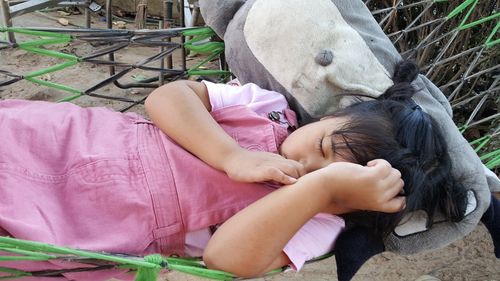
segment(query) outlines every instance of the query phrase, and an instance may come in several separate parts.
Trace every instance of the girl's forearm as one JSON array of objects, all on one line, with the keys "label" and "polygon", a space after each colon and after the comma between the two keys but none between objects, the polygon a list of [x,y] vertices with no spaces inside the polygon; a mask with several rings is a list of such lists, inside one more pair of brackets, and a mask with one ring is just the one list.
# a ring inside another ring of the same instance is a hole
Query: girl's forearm
[{"label": "girl's forearm", "polygon": [[209,267],[228,271],[244,277],[262,275],[271,265],[278,265],[277,260],[281,257],[284,246],[305,223],[319,212],[327,212],[336,214],[350,211],[354,209],[387,212],[398,212],[404,207],[404,197],[397,196],[404,184],[399,171],[393,169],[387,161],[378,159],[370,162],[365,166],[344,162],[337,162],[301,177],[295,184],[286,186],[271,193],[252,204],[235,215],[227,221],[218,229],[209,242],[204,254],[204,259]]},{"label": "girl's forearm", "polygon": [[242,148],[228,135],[224,131],[211,116],[209,112],[211,108],[206,87],[202,83],[190,81],[179,81],[173,82],[158,88],[150,94],[145,103],[146,111],[152,120],[161,130],[185,149],[192,153],[209,165],[219,170],[224,170],[224,161],[228,155]]},{"label": "girl's forearm", "polygon": [[318,213],[322,211],[331,203],[329,192],[314,182],[307,175],[300,178],[298,182],[293,185],[283,187],[250,205],[227,221],[218,229],[211,239],[204,253],[204,260],[208,267],[231,272],[239,276],[248,277],[261,275],[273,265],[277,267],[285,265],[280,263],[283,259],[282,250],[295,233],[310,219]]}]

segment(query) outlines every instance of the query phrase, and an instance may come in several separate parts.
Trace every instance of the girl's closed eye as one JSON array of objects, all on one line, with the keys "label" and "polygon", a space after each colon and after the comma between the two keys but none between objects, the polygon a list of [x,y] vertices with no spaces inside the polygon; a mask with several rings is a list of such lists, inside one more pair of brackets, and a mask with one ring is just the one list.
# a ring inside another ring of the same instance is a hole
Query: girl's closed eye
[{"label": "girl's closed eye", "polygon": [[319,138],[316,145],[316,149],[321,153],[322,157],[326,157],[325,153],[323,149],[323,144],[324,136],[320,137],[322,138]]}]

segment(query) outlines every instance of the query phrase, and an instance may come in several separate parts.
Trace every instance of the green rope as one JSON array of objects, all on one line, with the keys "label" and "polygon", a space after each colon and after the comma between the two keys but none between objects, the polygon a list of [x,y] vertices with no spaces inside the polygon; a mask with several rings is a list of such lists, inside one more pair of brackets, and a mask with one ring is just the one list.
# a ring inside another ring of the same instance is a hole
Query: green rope
[{"label": "green rope", "polygon": [[215,280],[232,280],[236,278],[236,276],[230,273],[225,272],[223,271],[207,269],[207,268],[196,267],[181,265],[172,265],[170,268],[173,270],[205,278]]},{"label": "green rope", "polygon": [[217,52],[220,52],[224,50],[224,42],[204,42],[202,41],[216,35],[214,31],[211,28],[205,27],[204,28],[194,29],[184,31],[181,33],[185,36],[192,36],[193,38],[189,40],[184,43],[184,47],[189,50],[199,53],[205,54],[209,54]]},{"label": "green rope", "polygon": [[[136,257],[117,256],[109,254],[92,252],[74,249],[37,242],[0,236],[0,251],[14,253],[19,255],[13,256],[0,256],[0,261],[26,260],[47,261],[51,259],[61,259],[78,262],[78,258],[85,258],[106,261],[116,263],[116,268],[128,269],[136,272],[135,281],[156,281],[161,270],[162,269],[172,270],[214,280],[233,280],[238,277],[233,274],[218,270],[208,269],[202,262],[200,258],[192,258],[164,257],[158,254],[149,255],[142,258]],[[32,275],[31,273],[16,269],[4,267],[0,267],[0,272],[5,272],[11,274],[8,279]],[[283,272],[287,267],[274,270],[266,274],[266,276]],[[308,262],[307,263],[330,257],[333,254],[328,254]]]},{"label": "green rope", "polygon": [[197,267],[206,268],[206,266],[200,263],[201,261],[201,259],[200,258],[192,257],[168,257],[168,260],[169,266],[175,265],[179,265]]},{"label": "green rope", "polygon": [[43,252],[66,255],[68,254],[83,257],[94,259],[98,259],[113,262],[124,264],[128,264],[133,265],[139,267],[154,268],[159,266],[141,260],[137,260],[129,259],[117,256],[110,255],[74,249],[37,242],[18,239],[13,238],[9,237],[0,237],[0,243],[3,243],[15,248],[16,247],[26,250]]},{"label": "green rope", "polygon": [[485,154],[480,157],[480,159],[484,162],[486,167],[490,169],[494,169],[498,167],[500,167],[500,149],[498,149],[491,152]]},{"label": "green rope", "polygon": [[67,60],[68,61],[43,69],[31,72],[24,76],[25,79],[33,83],[68,92],[75,94],[67,98],[63,99],[65,101],[74,99],[84,94],[79,90],[72,87],[56,83],[37,79],[35,77],[54,72],[59,71],[77,64],[81,59],[74,55],[56,51],[39,48],[52,44],[58,44],[71,42],[72,38],[70,35],[57,33],[53,32],[39,31],[21,28],[0,28],[0,31],[5,32],[13,32],[30,35],[44,37],[48,37],[48,39],[44,38],[40,39],[23,42],[18,44],[19,48],[32,53]]},{"label": "green rope", "polygon": [[[163,257],[159,254],[149,255],[142,258],[130,258],[101,253],[79,250],[37,242],[7,237],[0,237],[0,251],[19,254],[15,256],[0,256],[0,261],[30,260],[35,261],[46,261],[52,259],[64,258],[65,260],[69,260],[82,257],[91,259],[107,261],[118,264],[117,268],[127,268],[136,271],[135,281],[156,281],[162,268],[173,270],[215,280],[231,280],[237,277],[232,274],[221,271],[208,269],[202,264],[200,259],[171,257]],[[12,273],[8,278],[17,278],[31,275],[30,273],[15,269],[3,267],[0,267],[0,272]]]},{"label": "green rope", "polygon": [[82,59],[74,55],[46,49],[40,48],[51,44],[58,44],[67,43],[74,39],[70,35],[52,32],[40,31],[33,30],[22,28],[0,28],[0,31],[5,32],[14,32],[28,35],[44,37],[45,38],[23,42],[18,44],[20,48],[29,52],[46,56],[67,60],[67,61],[44,69],[31,72],[24,76],[25,79],[33,83],[72,93],[72,96],[63,99],[60,101],[67,101],[75,99],[83,95],[82,91],[79,90],[72,87],[34,78],[49,73],[59,71],[77,64]]},{"label": "green rope", "polygon": [[[64,254],[63,258],[71,260],[70,255],[81,257],[111,261],[119,264],[118,268],[128,268],[137,271],[135,281],[156,281],[159,273],[162,268],[176,271],[214,280],[233,280],[238,277],[233,274],[218,270],[207,269],[199,258],[164,257],[158,254],[148,255],[141,259],[137,258],[116,257],[111,255],[102,254],[78,250],[36,242],[6,237],[0,237],[0,251],[7,249],[11,251],[19,251],[18,253],[33,256],[39,255],[47,260],[61,257],[37,252],[38,251],[61,254]],[[334,253],[330,253],[306,262],[310,263],[331,257]],[[284,267],[271,271],[265,275],[268,276],[282,272],[288,267]],[[16,247],[13,249],[8,249],[10,247]],[[27,276],[22,274],[18,276]]]},{"label": "green rope", "polygon": [[[478,155],[481,160],[486,167],[492,170],[500,166],[500,149],[495,150],[484,154],[479,154],[480,150],[484,148],[491,140],[494,137],[491,135],[486,135],[475,140],[468,142],[471,146]],[[458,128],[462,135],[470,126],[464,125]]]},{"label": "green rope", "polygon": [[[486,17],[473,21],[469,23],[466,23],[472,14],[475,8],[479,2],[479,0],[466,0],[461,4],[451,11],[444,19],[449,20],[455,17],[461,13],[470,6],[470,7],[466,14],[459,25],[457,30],[463,30],[474,27],[483,23],[491,21],[496,19],[500,17],[500,11]],[[500,39],[494,40],[493,39],[497,32],[500,24],[500,21],[486,39],[485,46],[489,48],[499,43],[500,43]]]},{"label": "green rope", "polygon": [[[46,260],[56,258],[56,256],[50,255],[43,253],[30,251],[28,250],[24,250],[16,248],[4,247],[0,247],[0,251],[2,251],[14,253],[28,256]],[[0,257],[0,261],[2,258],[4,257]]]},{"label": "green rope", "polygon": [[78,98],[84,95],[84,93],[83,92],[79,92],[75,94],[58,100],[56,101],[57,103],[64,102],[69,102]]},{"label": "green rope", "polygon": [[184,47],[189,50],[198,53],[209,54],[209,56],[186,71],[189,76],[198,75],[219,75],[225,77],[230,75],[230,71],[218,70],[205,70],[199,69],[204,65],[219,55],[224,52],[225,47],[223,42],[204,42],[204,40],[208,39],[216,35],[212,29],[208,27],[193,29],[184,31],[183,34],[185,36],[192,36],[193,38],[189,40],[184,43]]},{"label": "green rope", "polygon": [[490,34],[487,39],[486,44],[487,48],[489,48],[499,43],[500,43],[500,38],[495,40],[493,39],[494,37],[497,33],[500,27],[500,22],[498,22],[495,27]]},{"label": "green rope", "polygon": [[[68,61],[47,68],[27,73],[24,77],[27,81],[51,88],[71,93],[72,95],[59,100],[56,102],[64,102],[71,101],[86,94],[82,91],[65,85],[34,78],[45,74],[63,70],[76,64],[83,60],[79,56],[42,48],[52,44],[61,44],[71,42],[75,37],[62,33],[46,31],[40,31],[23,28],[5,27],[0,29],[0,32],[12,32],[41,37],[41,39],[32,40],[24,42],[18,44],[19,48],[35,54],[67,60]],[[206,59],[187,70],[187,74],[191,76],[194,75],[220,76],[225,78],[230,75],[230,71],[204,69],[200,69],[214,58],[219,55],[224,51],[224,42],[205,42],[205,40],[214,36],[214,31],[208,27],[202,28],[190,28],[182,31],[181,35],[193,37],[185,43],[184,47],[189,50],[198,53],[210,55]]]},{"label": "green rope", "polygon": [[201,66],[205,64],[220,54],[219,51],[208,56],[207,58],[193,66],[192,68],[187,71],[189,75],[192,75],[193,71],[198,70]]},{"label": "green rope", "polygon": [[210,34],[210,36],[215,35],[215,32],[209,27],[202,27],[200,28],[194,28],[183,31],[182,30],[182,35],[185,36],[190,36],[205,35]]},{"label": "green rope", "polygon": [[25,78],[31,78],[53,72],[61,70],[74,65],[78,63],[78,61],[76,60],[72,60],[53,66],[49,67],[44,69],[31,72],[25,75]]},{"label": "green rope", "polygon": [[474,151],[477,152],[483,148],[491,139],[491,135],[487,135],[470,142],[469,143],[470,145],[474,147],[475,145]]},{"label": "green rope", "polygon": [[195,69],[197,70],[192,69],[194,70],[188,70],[188,74],[191,76],[199,75],[218,76],[218,75],[223,76],[227,76],[231,74],[231,72],[223,70],[211,70],[207,69],[205,70],[201,70]]},{"label": "green rope", "polygon": [[[472,5],[469,9],[466,14],[463,18],[458,28],[460,30],[463,25],[465,25],[465,23],[469,18],[472,14],[479,1],[480,0],[475,0],[471,2],[466,6],[472,4]],[[465,6],[464,9],[466,8]]]},{"label": "green rope", "polygon": [[9,268],[4,267],[0,267],[0,272],[9,273],[12,275],[2,276],[1,275],[0,280],[8,280],[12,279],[25,277],[28,276],[32,276],[32,274],[28,272],[23,271]]},{"label": "green rope", "polygon": [[[468,143],[474,148],[474,151],[479,154],[478,155],[480,159],[484,164],[487,168],[492,169],[492,170],[498,167],[500,167],[500,149],[497,149],[487,153],[481,155],[479,152],[482,149],[491,141],[492,137],[492,135],[486,135]],[[461,128],[461,132],[463,133],[467,128],[466,126],[465,126]]]},{"label": "green rope", "polygon": [[11,32],[24,34],[29,35],[44,37],[61,38],[67,38],[71,40],[72,36],[67,34],[47,31],[39,31],[25,28],[11,27],[0,27],[0,32]]},{"label": "green rope", "polygon": [[466,0],[461,4],[459,5],[446,16],[445,19],[448,20],[454,17],[459,14],[465,9],[473,2],[477,2],[477,0]]},{"label": "green rope", "polygon": [[76,94],[79,96],[83,95],[84,93],[79,90],[72,87],[67,86],[60,84],[52,82],[41,80],[33,78],[24,78],[27,80],[31,82],[45,86],[56,89],[60,90],[65,91]]},{"label": "green rope", "polygon": [[38,48],[26,46],[23,46],[22,43],[18,45],[20,48],[30,52],[38,54],[47,56],[52,57],[70,60],[74,60],[78,61],[81,59],[78,57],[73,55],[55,51]]},{"label": "green rope", "polygon": [[24,42],[19,44],[19,46],[32,47],[37,47],[45,45],[54,44],[66,43],[71,41],[71,38],[52,38],[50,39],[43,39],[30,41]]},{"label": "green rope", "polygon": [[[500,12],[498,12],[494,14],[484,18],[482,18],[473,22],[466,24],[460,24],[462,25],[458,28],[461,30],[467,29],[492,20],[500,17]],[[472,9],[471,10],[472,12]]]},{"label": "green rope", "polygon": [[151,263],[157,265],[157,267],[150,268],[140,267],[138,268],[137,273],[135,279],[135,281],[153,281],[157,280],[158,275],[160,271],[161,267],[160,265],[164,262],[161,256],[159,255],[149,255],[144,257],[145,262]]}]

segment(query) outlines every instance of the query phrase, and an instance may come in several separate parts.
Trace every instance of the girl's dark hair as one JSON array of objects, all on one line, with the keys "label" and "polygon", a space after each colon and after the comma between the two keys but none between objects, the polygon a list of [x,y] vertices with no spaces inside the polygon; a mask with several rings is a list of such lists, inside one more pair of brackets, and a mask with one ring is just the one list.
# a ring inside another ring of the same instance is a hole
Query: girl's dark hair
[{"label": "girl's dark hair", "polygon": [[415,63],[408,61],[402,61],[396,66],[393,78],[394,85],[385,91],[379,98],[354,104],[334,114],[335,117],[346,117],[346,122],[342,127],[332,133],[332,145],[335,152],[359,164],[364,165],[372,159],[384,159],[401,172],[404,183],[404,194],[406,198],[406,208],[398,213],[390,214],[374,212],[358,212],[346,216],[347,220],[370,227],[375,233],[384,237],[394,229],[406,213],[421,210],[425,211],[428,216],[428,226],[431,226],[437,212],[441,213],[445,219],[456,222],[463,219],[467,203],[467,193],[465,187],[451,175],[452,163],[447,151],[447,144],[436,123],[431,116],[424,112],[412,99],[415,90],[410,83],[417,77],[419,70]]}]

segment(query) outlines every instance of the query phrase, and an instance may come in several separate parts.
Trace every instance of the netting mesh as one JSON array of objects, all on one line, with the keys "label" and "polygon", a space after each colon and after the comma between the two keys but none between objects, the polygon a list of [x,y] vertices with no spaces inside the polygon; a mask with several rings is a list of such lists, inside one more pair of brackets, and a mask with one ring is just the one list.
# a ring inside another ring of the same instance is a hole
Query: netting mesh
[{"label": "netting mesh", "polygon": [[[155,88],[163,83],[195,75],[207,75],[216,76],[222,79],[230,74],[227,70],[201,68],[207,63],[221,54],[225,48],[222,42],[204,41],[216,34],[211,29],[206,27],[192,28],[177,28],[165,30],[115,30],[40,28],[17,28],[1,28],[0,31],[11,32],[19,35],[32,36],[27,40],[13,44],[6,41],[4,48],[18,48],[28,52],[57,59],[57,64],[41,69],[22,74],[0,69],[0,74],[4,75],[4,79],[0,80],[0,87],[9,85],[24,79],[33,83],[69,93],[69,95],[57,101],[70,101],[83,96],[110,99],[132,104],[121,111],[126,111],[134,105],[141,103],[144,99],[132,99],[121,96],[113,96],[100,93],[100,89],[111,83],[120,88]],[[84,89],[41,79],[43,75],[61,71],[78,63],[82,63],[105,66],[109,67],[109,77],[97,82]],[[184,64],[175,68],[157,64],[166,57],[171,56],[173,52],[182,48],[206,55],[199,62],[188,67]],[[115,53],[130,46],[140,46],[161,48],[160,52],[154,52],[137,62],[125,62],[115,58]],[[61,44],[83,42],[96,47],[82,54],[62,52],[57,49]],[[157,76],[149,77],[142,77],[138,82],[125,84],[118,80],[135,70],[140,70],[148,72],[157,72]],[[180,37],[190,37],[186,42],[172,42],[172,38]],[[158,83],[159,79],[164,81]]]},{"label": "netting mesh", "polygon": [[[476,126],[481,129],[482,133],[497,134],[500,114],[497,107],[499,99],[499,76],[500,66],[499,62],[500,52],[498,35],[499,23],[498,1],[468,0],[462,2],[429,0],[417,1],[389,0],[366,0],[365,2],[380,25],[404,57],[413,59],[421,66],[423,71],[445,94],[456,111],[455,120],[459,126]],[[72,36],[70,40],[83,40],[91,43],[106,42],[108,45],[82,57],[73,57],[69,60],[120,67],[125,68],[103,81],[87,89],[58,88],[77,95],[92,95],[96,97],[107,97],[96,93],[97,89],[111,82],[117,83],[119,78],[133,69],[143,69],[165,73],[167,81],[202,73],[197,73],[193,70],[149,67],[145,64],[170,56],[174,48],[180,48],[180,44],[165,42],[165,38],[183,35],[181,31],[160,32],[110,31],[101,30],[82,32]],[[109,59],[100,59],[99,56],[107,55],[112,56],[114,52],[124,48],[131,44],[140,44],[153,47],[164,46],[165,50],[136,64],[122,63]],[[61,43],[61,38],[75,31],[54,28],[48,30],[57,34],[48,39],[14,45],[6,41],[0,41],[0,46],[22,48],[35,52],[48,44]],[[41,82],[32,75],[2,71],[3,75],[9,77],[0,82],[0,86],[9,84],[24,78],[49,87],[54,85]],[[145,79],[139,83],[135,83],[135,87],[156,87],[156,79]],[[121,98],[125,101],[138,103]]]},{"label": "netting mesh", "polygon": [[384,31],[404,57],[414,59],[421,67],[425,75],[439,87],[448,98],[454,110],[454,119],[457,125],[463,128],[473,128],[465,132],[471,138],[486,134],[492,136],[491,150],[498,146],[500,90],[500,65],[499,30],[500,24],[499,1],[488,1],[471,0],[463,1],[440,1],[426,0],[422,1],[382,0],[367,0],[366,3]]},{"label": "netting mesh", "polygon": [[[499,75],[500,67],[499,60],[500,54],[498,32],[500,25],[498,8],[499,2],[494,0],[488,1],[483,0],[449,1],[424,0],[420,1],[386,0],[366,0],[365,2],[380,25],[404,57],[416,60],[428,78],[436,84],[445,94],[456,111],[455,120],[459,126],[480,128],[481,132],[496,135],[498,130]],[[106,42],[109,46],[82,57],[69,59],[126,68],[126,71],[114,72],[105,82],[118,84],[117,80],[132,69],[145,69],[164,73],[167,81],[197,73],[193,71],[189,73],[184,69],[170,69],[145,66],[149,63],[169,56],[174,48],[180,48],[179,44],[163,42],[165,38],[183,35],[179,32],[160,32],[102,31],[89,31],[72,36],[71,40],[84,40],[90,43]],[[167,49],[154,56],[135,64],[128,64],[97,58],[104,55],[112,56],[113,52],[124,48],[131,44],[141,44],[153,47],[163,46]],[[49,39],[39,40],[44,42],[12,44],[5,40],[0,41],[0,46],[4,48],[23,48],[40,49],[49,44],[61,43],[61,38],[75,31],[54,28],[48,30],[59,34]],[[34,77],[26,77],[26,74],[2,71],[4,77],[9,77],[0,82],[0,86],[9,84],[24,78],[50,87],[50,84],[41,82]],[[83,89],[59,88],[77,95],[81,94],[103,97],[94,91],[108,83],[97,83],[94,88]],[[139,87],[156,87],[156,79],[147,79],[133,85]]]}]

